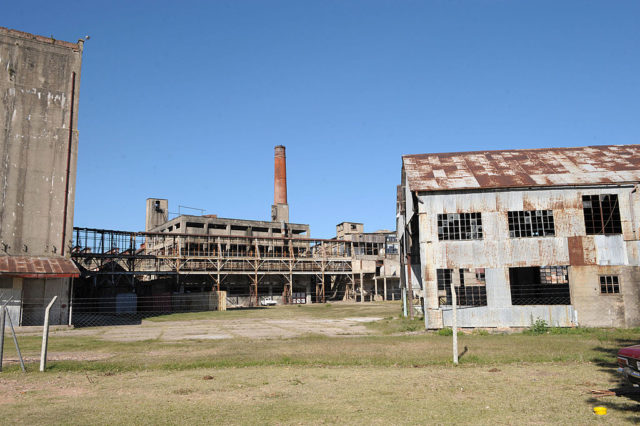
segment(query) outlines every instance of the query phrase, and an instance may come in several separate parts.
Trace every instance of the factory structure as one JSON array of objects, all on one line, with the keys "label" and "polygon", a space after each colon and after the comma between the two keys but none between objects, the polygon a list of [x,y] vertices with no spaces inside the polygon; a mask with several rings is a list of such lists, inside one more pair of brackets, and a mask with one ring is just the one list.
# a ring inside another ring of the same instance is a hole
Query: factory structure
[{"label": "factory structure", "polygon": [[433,329],[451,326],[453,298],[457,299],[457,325],[463,327],[526,327],[539,318],[554,326],[638,327],[640,321],[640,145],[493,151],[407,155],[402,158],[402,179],[398,192],[397,225],[403,269],[403,292],[407,297],[406,310],[424,313],[426,327]]},{"label": "factory structure", "polygon": [[145,230],[138,232],[73,227],[78,136],[78,101],[83,42],[71,43],[0,27],[0,91],[3,110],[0,119],[2,149],[0,223],[0,303],[5,304],[14,325],[36,325],[42,323],[45,306],[57,295],[51,314],[51,324],[73,324],[76,318],[115,314],[160,313],[207,309],[223,309],[227,306],[256,306],[266,299],[271,303],[312,303],[330,300],[374,300],[399,298],[399,262],[396,242],[388,250],[385,236],[371,237],[363,232],[360,239],[352,232],[347,239],[311,239],[309,225],[290,223],[287,196],[286,155],[284,146],[275,147],[274,199],[269,220],[224,219],[211,215],[169,217],[169,201],[154,197],[147,200]]},{"label": "factory structure", "polygon": [[54,295],[58,298],[51,311],[52,323],[65,323],[68,319],[72,278],[79,276],[79,270],[70,258],[72,241],[78,135],[77,127],[80,75],[83,47],[83,40],[71,43],[0,27],[0,142],[1,146],[0,189],[0,303],[7,303],[8,312],[14,326],[42,324],[44,309]]},{"label": "factory structure", "polygon": [[286,155],[285,146],[276,146],[274,156],[274,200],[269,221],[222,218],[212,214],[169,216],[169,199],[151,198],[146,200],[145,232],[129,232],[75,227],[72,256],[82,271],[75,289],[76,316],[91,311],[110,312],[168,312],[220,308],[220,299],[229,307],[259,306],[266,304],[303,304],[342,300],[358,301],[395,300],[400,298],[400,274],[398,244],[395,231],[364,232],[362,223],[346,222],[337,225],[336,236],[331,239],[311,238],[309,224],[289,223],[289,206],[287,197]]}]

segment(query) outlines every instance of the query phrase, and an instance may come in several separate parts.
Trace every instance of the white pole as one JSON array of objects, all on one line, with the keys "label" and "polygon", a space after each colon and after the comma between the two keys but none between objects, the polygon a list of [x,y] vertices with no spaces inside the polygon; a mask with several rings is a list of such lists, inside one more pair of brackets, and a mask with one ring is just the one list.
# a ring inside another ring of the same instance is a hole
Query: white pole
[{"label": "white pole", "polygon": [[4,339],[5,317],[5,306],[1,306],[0,309],[0,372],[2,372],[3,356]]},{"label": "white pole", "polygon": [[42,373],[45,369],[46,365],[47,349],[48,345],[49,323],[50,310],[52,306],[57,298],[55,295],[48,305],[45,311],[44,325],[43,330],[43,338],[41,351],[40,370]]},{"label": "white pole", "polygon": [[6,315],[6,317],[9,323],[12,333],[13,339],[17,354],[18,355],[22,371],[26,373],[26,371],[21,353],[17,339],[10,315]]},{"label": "white pole", "polygon": [[[12,295],[0,308],[0,372],[2,371],[3,357],[3,352],[5,332],[5,312],[8,315],[6,308],[7,304],[13,299]],[[0,297],[4,297],[4,292]]]},{"label": "white pole", "polygon": [[455,290],[455,286],[452,280],[451,285],[452,303],[452,320],[453,342],[453,363],[458,366],[458,353],[457,330],[457,296]]}]

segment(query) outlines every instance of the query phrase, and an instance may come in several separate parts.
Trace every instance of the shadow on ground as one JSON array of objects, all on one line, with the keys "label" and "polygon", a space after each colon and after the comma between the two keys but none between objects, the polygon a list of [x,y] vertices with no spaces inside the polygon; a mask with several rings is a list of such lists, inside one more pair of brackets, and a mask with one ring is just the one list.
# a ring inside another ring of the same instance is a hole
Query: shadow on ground
[{"label": "shadow on ground", "polygon": [[635,415],[626,419],[632,422],[638,422],[640,418],[640,389],[627,384],[618,372],[617,355],[619,349],[625,347],[639,344],[638,340],[626,339],[616,339],[611,342],[612,347],[598,346],[594,350],[602,354],[591,361],[599,367],[600,371],[607,373],[615,380],[619,382],[619,386],[608,389],[610,391],[615,393],[616,399],[608,398],[589,398],[587,402],[596,406],[602,406],[612,410],[631,413]]}]

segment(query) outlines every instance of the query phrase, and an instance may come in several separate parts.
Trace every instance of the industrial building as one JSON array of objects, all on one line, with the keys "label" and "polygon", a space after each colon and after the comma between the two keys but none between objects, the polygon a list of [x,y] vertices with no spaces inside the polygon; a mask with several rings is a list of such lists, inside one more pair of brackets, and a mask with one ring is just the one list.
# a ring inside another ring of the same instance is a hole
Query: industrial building
[{"label": "industrial building", "polygon": [[397,227],[401,254],[403,291],[410,311],[424,312],[426,328],[434,329],[451,326],[454,291],[457,302],[457,325],[463,327],[526,327],[539,318],[554,326],[636,327],[640,325],[640,144],[566,148],[403,155],[401,184],[398,191]]},{"label": "industrial building", "polygon": [[71,43],[0,27],[0,95],[2,110],[0,114],[1,144],[0,183],[0,300],[8,303],[8,311],[14,325],[33,325],[42,323],[44,308],[53,296],[59,296],[51,311],[51,324],[68,323],[71,280],[80,273],[70,258],[72,235],[78,139],[77,123],[80,76],[83,47],[83,40]]},{"label": "industrial building", "polygon": [[86,318],[89,313],[151,313],[211,309],[210,294],[215,293],[225,298],[228,306],[258,306],[265,302],[281,304],[301,304],[338,300],[369,301],[386,299],[392,300],[400,298],[398,244],[395,232],[363,233],[363,224],[347,222],[338,225],[336,239],[311,238],[309,225],[289,222],[286,175],[286,154],[284,146],[276,146],[274,154],[274,200],[269,221],[222,218],[212,214],[194,215],[181,214],[169,218],[169,199],[149,198],[146,202],[145,232],[129,232],[75,227],[72,257],[82,270],[82,277],[75,289],[74,318]]},{"label": "industrial building", "polygon": [[400,279],[399,246],[397,239],[396,232],[387,230],[381,230],[371,233],[364,233],[364,224],[353,222],[342,222],[336,226],[336,240],[351,241],[353,248],[353,271],[358,274],[355,282],[356,288],[352,291],[357,300],[395,300],[400,298]]}]

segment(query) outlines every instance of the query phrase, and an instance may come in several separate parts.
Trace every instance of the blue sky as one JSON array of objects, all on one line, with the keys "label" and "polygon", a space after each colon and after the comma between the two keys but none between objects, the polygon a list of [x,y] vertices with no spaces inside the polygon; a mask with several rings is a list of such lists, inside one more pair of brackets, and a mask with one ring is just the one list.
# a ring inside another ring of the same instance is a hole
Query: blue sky
[{"label": "blue sky", "polygon": [[472,150],[640,143],[640,2],[634,1],[257,1],[236,0],[199,2],[90,2],[48,1],[10,2],[2,6],[1,26],[71,41],[87,35],[81,79],[79,121],[80,139],[75,210],[75,226],[131,230],[143,230],[146,197],[168,198],[172,213],[181,205],[197,207],[222,217],[268,220],[273,199],[273,146],[286,145],[291,221],[310,224],[312,237],[333,237],[337,222],[364,221],[366,230],[395,229],[395,186],[399,183],[402,154]]}]

